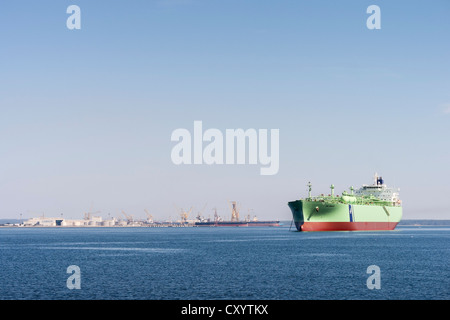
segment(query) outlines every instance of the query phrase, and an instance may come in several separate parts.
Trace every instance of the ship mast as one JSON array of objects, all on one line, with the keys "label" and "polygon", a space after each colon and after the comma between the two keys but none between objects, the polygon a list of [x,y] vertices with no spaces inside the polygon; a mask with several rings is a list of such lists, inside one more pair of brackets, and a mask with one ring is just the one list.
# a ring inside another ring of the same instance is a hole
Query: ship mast
[{"label": "ship mast", "polygon": [[308,185],[307,185],[309,189],[308,198],[311,199],[311,193],[312,187],[311,189],[312,186],[310,182],[308,182]]}]

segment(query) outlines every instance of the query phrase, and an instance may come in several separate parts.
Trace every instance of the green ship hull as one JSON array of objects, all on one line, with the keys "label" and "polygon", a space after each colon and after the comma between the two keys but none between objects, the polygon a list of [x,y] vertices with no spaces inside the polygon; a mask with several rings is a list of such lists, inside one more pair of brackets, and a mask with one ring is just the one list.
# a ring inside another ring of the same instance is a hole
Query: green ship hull
[{"label": "green ship hull", "polygon": [[288,205],[293,213],[293,220],[298,231],[346,231],[369,230],[393,230],[402,218],[402,209],[401,202],[396,191],[386,186],[382,178],[375,174],[374,185],[364,185],[359,189],[355,193],[353,187],[350,187],[351,193],[343,192],[341,196],[334,196],[334,185],[331,185],[331,194],[327,196],[323,194],[315,197],[311,197],[311,184],[308,182],[309,194],[307,198],[289,202]]},{"label": "green ship hull", "polygon": [[402,215],[402,207],[398,206],[366,205],[327,202],[302,200],[296,200],[288,203],[293,215],[293,220],[298,231],[346,231],[369,230],[393,230],[401,219]]}]

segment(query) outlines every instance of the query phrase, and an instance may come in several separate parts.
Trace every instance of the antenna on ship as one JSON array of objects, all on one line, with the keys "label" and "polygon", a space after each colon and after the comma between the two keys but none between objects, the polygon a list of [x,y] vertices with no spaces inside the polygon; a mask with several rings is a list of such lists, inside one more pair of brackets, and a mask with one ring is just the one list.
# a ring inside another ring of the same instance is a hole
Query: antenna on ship
[{"label": "antenna on ship", "polygon": [[331,196],[334,197],[334,188],[335,188],[333,184],[330,186],[331,190]]}]

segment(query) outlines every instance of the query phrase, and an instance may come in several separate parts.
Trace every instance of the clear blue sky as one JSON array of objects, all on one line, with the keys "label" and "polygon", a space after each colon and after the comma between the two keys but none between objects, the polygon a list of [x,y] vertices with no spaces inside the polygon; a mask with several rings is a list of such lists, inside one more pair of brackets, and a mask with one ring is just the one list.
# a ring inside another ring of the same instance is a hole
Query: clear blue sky
[{"label": "clear blue sky", "polygon": [[[220,215],[229,217],[227,199],[242,202],[242,216],[250,209],[261,218],[292,219],[286,202],[307,195],[307,181],[313,183],[313,193],[325,193],[332,182],[338,194],[349,187],[371,182],[375,171],[382,175],[388,185],[399,187],[404,204],[404,218],[450,218],[450,2],[446,0],[426,1],[288,1],[234,0],[32,1],[4,0],[0,5],[0,218],[31,217],[40,214],[80,218],[91,206],[102,215],[119,216],[121,209],[138,217],[145,217],[145,207],[157,218],[178,218],[174,205],[186,208],[195,205],[194,214],[208,202],[204,215],[213,215],[212,208],[217,207]],[[192,129],[194,120],[202,120],[204,128],[280,129],[280,170],[276,176],[259,176],[259,166],[175,166],[170,159],[172,131],[178,128]],[[81,30],[66,29],[67,8],[71,3],[81,7]],[[366,8],[373,3],[381,7],[381,30],[368,30]]]}]

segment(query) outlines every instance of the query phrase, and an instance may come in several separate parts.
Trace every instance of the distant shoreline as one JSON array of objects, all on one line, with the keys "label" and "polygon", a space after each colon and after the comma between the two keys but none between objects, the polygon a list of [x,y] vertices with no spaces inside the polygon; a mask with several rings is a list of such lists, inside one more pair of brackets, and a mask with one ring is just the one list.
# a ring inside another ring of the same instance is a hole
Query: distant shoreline
[{"label": "distant shoreline", "polygon": [[443,220],[435,219],[437,220],[431,219],[410,219],[406,220],[401,220],[398,225],[399,226],[450,226],[450,220]]},{"label": "distant shoreline", "polygon": [[[406,219],[399,222],[398,226],[450,226],[450,220],[436,219]],[[0,227],[18,227],[21,221],[20,219],[0,219]],[[290,225],[291,221],[289,220],[284,220],[280,222],[281,227],[285,227]],[[63,228],[71,227],[75,228],[86,227],[96,227],[96,226],[68,226],[63,226]],[[113,226],[118,228],[129,227],[139,227],[137,226]],[[43,226],[26,226],[29,227],[45,227]],[[98,228],[103,226],[97,226]],[[160,226],[163,227],[168,227],[166,226]]]}]

